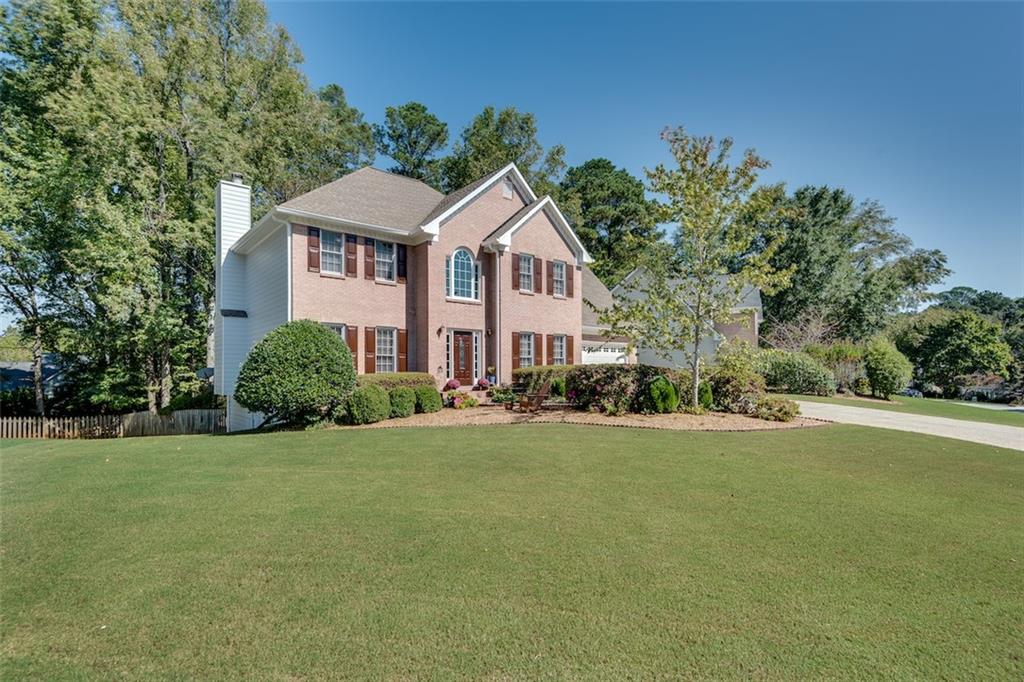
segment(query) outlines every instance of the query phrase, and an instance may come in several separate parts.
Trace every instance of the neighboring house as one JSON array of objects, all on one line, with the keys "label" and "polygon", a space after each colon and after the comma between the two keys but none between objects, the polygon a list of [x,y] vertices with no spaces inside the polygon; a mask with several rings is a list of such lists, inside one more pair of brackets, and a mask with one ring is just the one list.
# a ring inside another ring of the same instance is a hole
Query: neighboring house
[{"label": "neighboring house", "polygon": [[[21,388],[34,389],[33,361],[0,361],[0,390],[7,391]],[[55,389],[61,382],[61,372],[56,354],[44,354],[42,370],[44,393],[47,397],[52,397]]]},{"label": "neighboring house", "polygon": [[584,267],[582,271],[583,313],[582,335],[583,341],[582,364],[629,364],[636,361],[635,354],[628,350],[629,340],[624,337],[611,337],[606,334],[610,326],[599,323],[599,313],[613,304],[613,295],[589,267]]},{"label": "neighboring house", "polygon": [[[287,320],[314,319],[335,331],[349,344],[358,373],[420,371],[432,373],[440,385],[449,377],[471,385],[493,368],[500,382],[510,382],[514,368],[538,364],[580,363],[582,350],[581,269],[591,258],[550,197],[537,197],[513,163],[445,197],[420,181],[366,167],[276,207],[252,225],[250,190],[237,175],[218,184],[216,196],[216,292],[214,385],[217,394],[232,396],[241,364],[254,344]],[[228,400],[228,430],[252,427],[260,419]]]},{"label": "neighboring house", "polygon": [[[759,326],[763,318],[763,312],[760,291],[757,287],[747,286],[740,293],[739,299],[732,311],[732,322],[725,324],[715,324],[702,341],[698,351],[706,361],[713,361],[719,347],[723,342],[737,338],[745,340],[755,346],[758,344]],[[649,348],[639,347],[636,351],[637,361],[642,364],[670,367],[681,367],[689,364],[685,353],[678,351],[672,354],[672,360],[668,361]],[[612,291],[612,296],[636,297],[641,294],[628,290],[625,286],[635,277],[641,276],[640,271],[634,270],[618,285]],[[681,281],[675,281],[672,286],[677,286]],[[724,285],[724,276],[721,280]]]}]

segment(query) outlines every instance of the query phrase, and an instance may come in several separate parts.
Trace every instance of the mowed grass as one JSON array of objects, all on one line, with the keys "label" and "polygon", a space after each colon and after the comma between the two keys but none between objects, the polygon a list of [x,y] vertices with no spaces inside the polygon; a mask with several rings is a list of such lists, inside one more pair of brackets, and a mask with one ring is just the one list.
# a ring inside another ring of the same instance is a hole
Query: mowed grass
[{"label": "mowed grass", "polygon": [[889,401],[856,399],[838,396],[830,397],[799,395],[793,394],[784,396],[792,399],[891,411],[962,420],[1014,426],[1024,428],[1024,411],[997,410],[958,404],[954,401],[940,399],[914,398],[902,396],[894,397]]},{"label": "mowed grass", "polygon": [[758,678],[1021,679],[1024,670],[1024,454],[927,436],[847,426],[755,433],[690,433],[560,425],[531,425],[443,429],[344,430],[260,435],[2,443],[2,658],[4,679],[74,679],[579,678]]}]

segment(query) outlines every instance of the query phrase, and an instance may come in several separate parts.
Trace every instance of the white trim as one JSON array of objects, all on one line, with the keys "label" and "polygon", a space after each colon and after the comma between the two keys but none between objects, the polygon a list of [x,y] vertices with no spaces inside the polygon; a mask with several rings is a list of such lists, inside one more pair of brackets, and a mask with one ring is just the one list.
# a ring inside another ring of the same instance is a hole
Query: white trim
[{"label": "white trim", "polygon": [[472,370],[471,368],[472,386],[476,386],[479,381],[483,376],[483,350],[482,331],[455,327],[446,330],[446,380],[455,378],[454,373],[454,337],[455,333],[470,334],[472,338],[471,358]]},{"label": "white trim", "polygon": [[429,222],[420,226],[421,231],[434,237],[439,234],[440,225],[483,193],[487,191],[506,176],[510,176],[521,192],[528,197],[528,204],[537,200],[536,195],[514,163],[510,163],[492,174],[489,179]]},{"label": "white trim", "polygon": [[499,386],[501,381],[502,345],[501,318],[501,292],[502,288],[501,269],[501,253],[495,253],[495,275],[496,281],[494,285],[494,289],[496,293],[496,337],[495,346],[496,356],[494,364],[495,368],[495,377]]},{"label": "white trim", "polygon": [[287,228],[287,241],[286,245],[287,263],[287,269],[286,273],[287,281],[287,305],[286,322],[292,321],[293,313],[293,264],[292,260],[293,256],[292,249],[293,227],[289,222]]},{"label": "white trim", "polygon": [[[448,257],[449,261],[448,274],[449,280],[446,284],[446,298],[451,300],[462,301],[467,301],[477,303],[482,303],[480,280],[480,273],[479,264],[469,247],[463,246],[459,246],[454,249]],[[455,264],[455,257],[460,251],[465,253],[470,257],[471,267],[471,292],[476,292],[476,297],[469,297],[461,296],[456,293],[455,280],[456,269]]]},{"label": "white trim", "polygon": [[566,238],[576,257],[577,265],[594,262],[593,260],[550,196],[546,196],[540,201],[521,218],[500,232],[491,235],[483,244],[486,249],[494,251],[503,251],[511,248],[511,242],[513,234],[542,210],[553,209],[554,215],[548,214],[563,237]]},{"label": "white trim", "polygon": [[416,245],[425,241],[419,229],[414,230],[361,223],[309,212],[275,207],[266,214],[231,247],[232,251],[245,254],[250,252],[279,226],[286,224],[296,223],[313,227],[378,239],[409,245]]}]

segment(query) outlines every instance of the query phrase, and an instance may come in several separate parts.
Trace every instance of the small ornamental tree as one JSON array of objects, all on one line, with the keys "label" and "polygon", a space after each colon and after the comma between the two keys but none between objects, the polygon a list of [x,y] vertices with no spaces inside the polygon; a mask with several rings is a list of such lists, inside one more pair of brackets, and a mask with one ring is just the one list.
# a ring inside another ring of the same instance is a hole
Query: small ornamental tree
[{"label": "small ornamental tree", "polygon": [[350,351],[338,335],[316,322],[302,320],[286,323],[273,330],[252,349],[241,369],[235,391],[235,400],[248,409],[263,413],[266,417],[263,423],[309,424],[325,418],[346,401],[355,387],[355,372]]},{"label": "small ornamental tree", "polygon": [[872,392],[875,396],[887,399],[892,395],[898,393],[907,387],[912,377],[913,365],[896,347],[892,342],[882,338],[877,338],[869,344],[864,354],[865,371]]}]

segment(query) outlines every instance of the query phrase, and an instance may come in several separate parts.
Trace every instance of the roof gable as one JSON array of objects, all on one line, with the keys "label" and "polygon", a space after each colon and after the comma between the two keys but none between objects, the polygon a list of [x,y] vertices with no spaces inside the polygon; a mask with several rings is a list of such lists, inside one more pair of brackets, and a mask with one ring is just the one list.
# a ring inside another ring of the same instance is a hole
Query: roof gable
[{"label": "roof gable", "polygon": [[511,241],[512,235],[538,213],[542,211],[546,214],[551,223],[576,256],[577,264],[590,263],[592,259],[581,242],[564,217],[553,200],[548,194],[526,205],[484,239],[483,243],[485,247],[491,250],[503,251],[511,247]]}]

